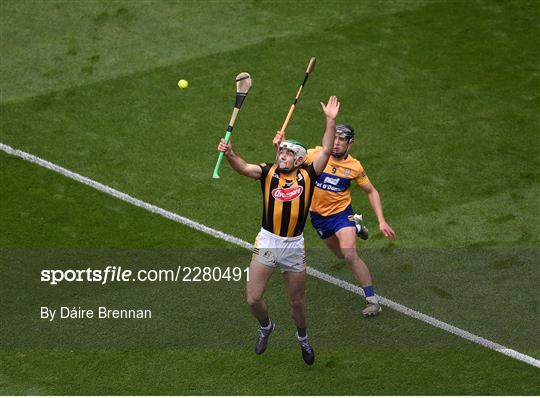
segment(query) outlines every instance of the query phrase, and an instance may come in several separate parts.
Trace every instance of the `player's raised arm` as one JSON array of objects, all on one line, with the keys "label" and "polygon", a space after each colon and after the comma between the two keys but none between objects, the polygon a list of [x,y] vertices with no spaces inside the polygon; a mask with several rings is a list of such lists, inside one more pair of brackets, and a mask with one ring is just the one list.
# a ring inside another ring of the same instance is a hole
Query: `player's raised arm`
[{"label": "player's raised arm", "polygon": [[218,151],[223,152],[232,168],[240,174],[251,178],[258,179],[262,176],[262,171],[260,166],[248,163],[243,159],[237,155],[233,152],[232,147],[231,141],[227,144],[222,137],[218,146]]},{"label": "player's raised arm", "polygon": [[313,166],[315,171],[318,175],[322,173],[331,155],[336,131],[336,125],[335,120],[339,111],[340,104],[336,96],[331,96],[326,105],[322,101],[321,104],[322,108],[326,116],[326,127],[322,142],[322,149],[313,162]]}]

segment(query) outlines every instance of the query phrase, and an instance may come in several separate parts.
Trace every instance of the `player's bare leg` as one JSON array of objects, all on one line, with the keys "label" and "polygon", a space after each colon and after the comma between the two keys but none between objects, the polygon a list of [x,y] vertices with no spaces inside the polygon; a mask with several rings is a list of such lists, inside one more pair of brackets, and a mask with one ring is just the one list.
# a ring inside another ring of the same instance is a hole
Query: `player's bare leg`
[{"label": "player's bare leg", "polygon": [[274,329],[275,325],[269,318],[267,305],[262,297],[269,279],[272,276],[274,269],[264,265],[252,259],[249,269],[249,279],[246,286],[246,300],[250,308],[251,312],[260,323],[259,334],[255,349],[257,355],[263,354],[266,349],[269,337]]},{"label": "player's bare leg", "polygon": [[297,328],[306,328],[306,306],[305,293],[307,277],[307,273],[305,270],[301,272],[284,272],[283,275],[291,307],[291,316]]},{"label": "player's bare leg", "polygon": [[307,323],[305,290],[306,290],[307,273],[305,270],[301,272],[284,272],[283,275],[289,298],[291,309],[291,315],[297,328],[297,332],[296,336],[302,352],[303,359],[308,365],[312,365],[314,363],[315,357],[314,351],[308,341],[306,328]]},{"label": "player's bare leg", "polygon": [[262,321],[268,317],[268,311],[266,303],[262,297],[269,279],[272,276],[274,269],[264,265],[254,260],[252,260],[249,267],[249,279],[246,286],[246,299],[252,313],[257,320]]},{"label": "player's bare leg", "polygon": [[362,287],[372,286],[372,280],[370,272],[367,266],[358,255],[356,249],[356,232],[354,227],[346,227],[337,231],[335,235],[323,240],[327,247],[340,259],[345,259],[350,266],[357,281]]},{"label": "player's bare leg", "polygon": [[363,287],[372,285],[372,280],[370,272],[367,266],[360,258],[357,253],[357,248],[356,244],[357,240],[355,227],[346,227],[337,231],[334,236],[338,242],[339,248],[344,259],[350,264],[354,275],[359,284]]},{"label": "player's bare leg", "polygon": [[354,227],[347,227],[341,229],[334,235],[322,241],[326,244],[326,245],[338,258],[346,260],[350,265],[357,282],[363,287],[372,285],[371,275],[366,265],[358,256],[356,250],[356,233]]},{"label": "player's bare leg", "polygon": [[381,310],[381,308],[376,297],[373,292],[373,287],[371,274],[367,266],[362,259],[358,256],[356,248],[356,227],[346,227],[339,230],[335,233],[335,236],[339,242],[340,247],[343,257],[350,265],[356,280],[362,287],[366,295],[367,306],[363,311],[364,316],[373,316],[378,314]]},{"label": "player's bare leg", "polygon": [[323,240],[323,241],[326,245],[336,256],[337,257],[341,259],[344,259],[344,257],[341,250],[340,243],[336,235],[332,235],[332,236],[328,238]]}]

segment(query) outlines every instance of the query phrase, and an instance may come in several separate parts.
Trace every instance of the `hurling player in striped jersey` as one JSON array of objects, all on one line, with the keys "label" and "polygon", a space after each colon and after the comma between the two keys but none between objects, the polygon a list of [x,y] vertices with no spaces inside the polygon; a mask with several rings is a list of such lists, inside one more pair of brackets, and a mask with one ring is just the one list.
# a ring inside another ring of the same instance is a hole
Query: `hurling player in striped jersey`
[{"label": "hurling player in striped jersey", "polygon": [[268,308],[263,296],[267,283],[276,268],[281,268],[291,308],[291,314],[297,330],[296,337],[300,346],[303,359],[308,365],[313,365],[315,358],[314,351],[308,340],[305,295],[307,274],[303,233],[315,187],[315,182],[324,169],[332,152],[335,133],[335,120],[339,111],[340,104],[335,96],[331,96],[326,104],[320,103],[327,119],[321,149],[309,165],[304,164],[307,156],[307,147],[298,141],[288,139],[280,143],[275,164],[249,164],[233,152],[231,143],[227,144],[222,139],[217,149],[224,153],[233,169],[242,175],[260,180],[263,203],[262,227],[256,238],[249,270],[249,278],[247,282],[246,297],[252,313],[259,322],[259,333],[254,352],[259,355],[265,352],[269,337],[276,325],[269,317]]},{"label": "hurling player in striped jersey", "polygon": [[[350,266],[357,281],[363,289],[366,299],[366,305],[362,312],[364,316],[375,316],[382,310],[374,290],[371,274],[366,264],[358,255],[356,248],[356,235],[365,240],[368,236],[367,228],[363,225],[362,216],[354,214],[351,203],[350,186],[353,181],[366,193],[379,223],[379,228],[382,234],[392,240],[396,239],[396,234],[390,225],[386,222],[379,193],[369,179],[360,162],[348,153],[354,141],[354,130],[351,126],[338,123],[331,156],[322,174],[318,177],[312,202],[310,212],[312,224],[320,237],[331,251],[338,257],[345,259]],[[317,147],[308,151],[307,163],[311,162],[321,149]],[[277,132],[273,142],[275,146],[281,142],[284,136],[284,132]]]}]

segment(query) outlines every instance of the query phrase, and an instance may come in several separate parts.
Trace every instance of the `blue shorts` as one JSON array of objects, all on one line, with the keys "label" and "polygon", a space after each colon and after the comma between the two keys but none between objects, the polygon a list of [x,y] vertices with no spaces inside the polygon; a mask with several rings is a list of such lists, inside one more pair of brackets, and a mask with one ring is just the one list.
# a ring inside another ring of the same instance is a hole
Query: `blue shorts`
[{"label": "blue shorts", "polygon": [[355,227],[355,222],[348,219],[348,215],[354,215],[353,210],[350,204],[346,209],[338,213],[328,216],[323,216],[319,214],[314,212],[310,212],[311,216],[311,222],[321,239],[326,239],[332,236],[339,230],[346,227]]}]

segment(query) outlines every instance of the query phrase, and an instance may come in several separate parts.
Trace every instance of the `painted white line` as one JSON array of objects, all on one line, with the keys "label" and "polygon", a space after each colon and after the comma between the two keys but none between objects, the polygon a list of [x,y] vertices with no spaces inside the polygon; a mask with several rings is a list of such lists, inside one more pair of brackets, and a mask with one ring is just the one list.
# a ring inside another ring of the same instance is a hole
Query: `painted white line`
[{"label": "painted white line", "polygon": [[251,250],[252,245],[240,239],[186,218],[179,215],[143,201],[86,177],[45,160],[25,152],[13,148],[0,142],[0,149],[5,152],[41,166],[50,170],[58,173],[76,181],[82,183],[102,192],[106,193],[121,200],[142,208],[159,215],[207,234],[231,243],[245,248]]},{"label": "painted white line", "polygon": [[[6,153],[36,164],[124,201],[131,204],[214,237],[250,250],[254,247],[247,242],[231,235],[204,225],[133,197],[108,186],[57,165],[33,155],[0,143],[0,150]],[[533,366],[540,368],[540,361],[534,358],[481,337],[432,317],[409,308],[382,296],[378,296],[381,304],[403,314],[490,349]],[[309,267],[307,274],[364,297],[363,291],[360,287]]]},{"label": "painted white line", "polygon": [[[378,295],[380,304],[408,316],[465,339],[480,345],[526,363],[533,366],[540,368],[540,361],[534,358],[508,348],[502,345],[486,339],[442,321],[407,307],[394,301]],[[307,272],[313,276],[352,292],[363,296],[363,292],[360,287],[311,268]]]}]

